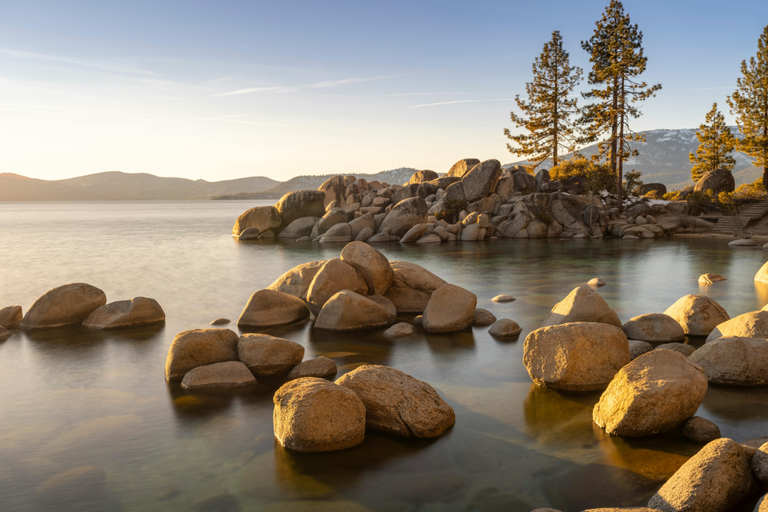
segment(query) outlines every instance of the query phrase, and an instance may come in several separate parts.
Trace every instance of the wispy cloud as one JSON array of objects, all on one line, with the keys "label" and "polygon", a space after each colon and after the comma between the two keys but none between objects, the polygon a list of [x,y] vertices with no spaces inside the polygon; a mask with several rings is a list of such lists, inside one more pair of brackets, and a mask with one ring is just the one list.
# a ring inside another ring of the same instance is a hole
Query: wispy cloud
[{"label": "wispy cloud", "polygon": [[151,71],[109,62],[94,61],[62,56],[14,50],[5,48],[0,48],[0,53],[14,58],[28,60],[51,62],[89,68],[107,72],[123,74],[148,75],[155,75]]},{"label": "wispy cloud", "polygon": [[388,75],[375,77],[363,78],[350,78],[334,81],[326,81],[315,83],[308,86],[314,88],[327,88],[350,84],[370,82],[375,81],[399,77],[405,74],[396,74],[394,75]]},{"label": "wispy cloud", "polygon": [[331,88],[344,85],[369,82],[393,78],[406,75],[404,74],[396,74],[394,75],[389,75],[365,78],[350,78],[339,80],[318,82],[304,86],[277,86],[261,87],[245,88],[212,95],[216,97],[233,96],[238,95],[260,93],[294,93],[306,88]]},{"label": "wispy cloud", "polygon": [[484,100],[478,99],[460,100],[444,102],[433,103],[416,105],[408,107],[406,107],[410,109],[426,107],[445,105],[465,103],[476,102],[486,102],[509,101],[513,100],[510,98],[503,98],[499,99],[492,99]]},{"label": "wispy cloud", "polygon": [[267,87],[245,88],[223,93],[214,94],[213,96],[216,97],[230,96],[247,94],[258,93],[287,93],[298,92],[300,88],[295,86],[270,86],[272,87]]}]

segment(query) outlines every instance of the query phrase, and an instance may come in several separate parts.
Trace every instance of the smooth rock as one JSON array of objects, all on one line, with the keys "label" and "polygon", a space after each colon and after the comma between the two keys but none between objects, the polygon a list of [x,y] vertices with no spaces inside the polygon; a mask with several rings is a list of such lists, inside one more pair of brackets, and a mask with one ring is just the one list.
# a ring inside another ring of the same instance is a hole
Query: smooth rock
[{"label": "smooth rock", "polygon": [[393,368],[377,365],[363,365],[339,378],[336,383],[355,392],[361,398],[366,410],[366,427],[403,436],[414,436],[418,438],[429,438],[438,436],[455,423],[455,412],[437,393],[429,384]]},{"label": "smooth rock", "polygon": [[445,176],[446,177],[455,177],[462,178],[473,169],[476,165],[480,164],[480,160],[472,158],[468,159],[464,159],[460,160],[453,165]]},{"label": "smooth rock", "polygon": [[397,338],[409,336],[415,332],[414,327],[410,324],[405,322],[401,322],[394,325],[387,329],[384,333],[385,336],[391,338]]},{"label": "smooth rock", "polygon": [[393,283],[384,295],[394,304],[398,313],[422,313],[426,307],[434,291],[446,282],[428,270],[416,264],[403,261],[390,261],[394,274]]},{"label": "smooth rock", "polygon": [[366,409],[359,397],[352,391],[323,379],[308,377],[290,381],[278,389],[273,398],[274,404],[273,423],[275,436],[284,448],[304,452],[323,452],[346,449],[358,445],[363,441],[366,427]]},{"label": "smooth rock", "polygon": [[322,218],[325,214],[325,206],[324,202],[326,196],[324,192],[315,190],[304,190],[302,191],[296,191],[285,194],[275,205],[281,220],[281,227],[284,229],[297,219],[305,217],[315,217]]},{"label": "smooth rock", "polygon": [[326,207],[333,202],[343,203],[345,200],[345,191],[347,187],[347,182],[343,176],[335,176],[330,178],[318,187],[318,191],[324,192],[325,196],[323,203]]},{"label": "smooth rock", "polygon": [[760,338],[724,337],[706,343],[690,356],[690,360],[701,366],[709,382],[713,384],[741,386],[759,386],[768,385],[768,340]]},{"label": "smooth rock", "polygon": [[704,418],[698,416],[694,416],[683,423],[681,427],[681,432],[683,436],[697,443],[708,443],[721,437],[721,433],[716,424]]},{"label": "smooth rock", "polygon": [[83,322],[84,327],[95,329],[113,329],[137,327],[164,322],[166,317],[162,308],[156,300],[149,298],[137,297],[131,300],[117,301],[98,308],[89,314]]},{"label": "smooth rock", "polygon": [[301,378],[310,377],[322,378],[335,375],[337,372],[337,364],[331,359],[323,356],[319,356],[313,359],[306,360],[293,368],[286,377],[287,380],[293,380]]},{"label": "smooth rock", "polygon": [[340,255],[341,261],[350,265],[357,270],[366,282],[368,289],[368,293],[372,294],[383,295],[388,290],[392,283],[394,278],[394,272],[387,258],[379,251],[367,244],[360,242],[352,242],[345,246]]},{"label": "smooth rock", "polygon": [[340,223],[334,225],[330,228],[321,236],[320,241],[322,243],[340,243],[351,242],[352,240],[351,227],[346,223]]},{"label": "smooth rock", "polygon": [[668,343],[662,344],[656,347],[655,350],[671,350],[679,353],[687,357],[689,357],[697,350],[696,347],[683,343],[678,343]]},{"label": "smooth rock", "polygon": [[325,304],[317,316],[314,328],[333,331],[350,331],[367,330],[388,325],[392,322],[391,314],[385,307],[362,295],[348,290],[342,290],[331,297]]},{"label": "smooth rock", "polygon": [[364,228],[360,230],[355,238],[355,241],[363,242],[367,242],[373,235],[373,229],[370,227],[364,227]]},{"label": "smooth rock", "polygon": [[239,361],[229,361],[196,367],[185,374],[181,383],[182,388],[191,390],[200,389],[224,389],[241,388],[255,385],[257,382],[253,375],[246,365]]},{"label": "smooth rock", "polygon": [[579,287],[572,290],[567,297],[555,305],[542,325],[544,327],[574,322],[594,322],[606,324],[621,328],[622,324],[616,314],[599,294],[593,290],[583,287]]},{"label": "smooth rock", "polygon": [[214,320],[208,325],[223,325],[231,323],[231,320],[226,318],[218,318]]},{"label": "smooth rock", "polygon": [[309,311],[304,301],[296,296],[283,292],[267,289],[263,289],[252,294],[242,312],[237,323],[239,327],[250,327],[261,328],[285,325],[297,322],[309,317]]},{"label": "smooth rock", "polygon": [[309,287],[307,294],[307,300],[312,313],[317,316],[327,300],[340,291],[346,290],[363,295],[368,293],[368,287],[364,278],[355,268],[337,257],[327,261],[316,274]]},{"label": "smooth rock", "polygon": [[737,247],[752,247],[757,246],[757,242],[755,240],[749,239],[737,239],[728,243],[728,246]]},{"label": "smooth rock", "polygon": [[[755,276],[754,281],[766,284],[768,284],[768,262],[766,262],[758,271]],[[768,249],[768,243],[762,248]]]},{"label": "smooth rock", "polygon": [[699,276],[698,283],[708,285],[713,283],[728,280],[721,275],[714,273],[706,273]]},{"label": "smooth rock", "polygon": [[593,278],[587,283],[591,286],[600,287],[605,286],[606,282],[603,280],[599,278]]},{"label": "smooth rock", "polygon": [[244,241],[257,239],[261,236],[261,231],[257,228],[247,228],[240,233],[237,237],[237,240]]},{"label": "smooth rock", "polygon": [[485,309],[481,308],[476,308],[474,312],[472,324],[474,326],[484,326],[494,324],[497,320],[494,314],[489,311]]},{"label": "smooth rock", "polygon": [[439,235],[438,235],[434,233],[425,236],[419,239],[416,243],[423,244],[437,243],[441,243],[443,241],[442,240]]},{"label": "smooth rock", "polygon": [[442,333],[460,331],[472,325],[477,299],[476,295],[460,287],[450,284],[444,284],[433,292],[423,313],[424,318],[422,324],[425,331],[429,333]]},{"label": "smooth rock", "polygon": [[679,323],[675,319],[665,314],[651,313],[634,317],[624,324],[622,328],[629,339],[633,339],[652,342],[666,342],[683,340],[685,337],[685,333]]},{"label": "smooth rock", "polygon": [[232,234],[237,237],[248,228],[255,228],[261,233],[277,228],[281,225],[281,219],[278,210],[272,206],[262,206],[249,209],[238,217],[233,227]]},{"label": "smooth rock", "polygon": [[296,239],[311,235],[314,228],[320,219],[317,217],[303,217],[293,221],[283,230],[278,235],[279,238],[291,238]]},{"label": "smooth rock", "polygon": [[428,223],[419,223],[410,228],[400,240],[400,243],[411,243],[415,242],[424,235],[428,227]]},{"label": "smooth rock", "polygon": [[315,276],[328,260],[321,260],[301,264],[293,268],[286,272],[271,284],[267,289],[285,293],[301,298],[306,298],[308,290]]},{"label": "smooth rock", "polygon": [[511,302],[516,300],[515,298],[509,295],[498,295],[493,298],[492,301],[502,303]]},{"label": "smooth rock", "polygon": [[671,317],[681,325],[686,335],[701,336],[706,336],[710,334],[716,326],[730,319],[728,313],[715,301],[707,296],[699,295],[686,295],[678,300],[663,313]]},{"label": "smooth rock", "polygon": [[468,202],[476,201],[494,192],[501,177],[502,172],[500,162],[494,159],[483,162],[475,166],[467,173],[462,178],[462,183],[465,196]]},{"label": "smooth rock", "polygon": [[653,346],[649,343],[644,341],[638,340],[633,340],[628,340],[630,353],[630,359],[633,360],[641,355],[653,350]]},{"label": "smooth rock", "polygon": [[652,350],[624,366],[615,376],[593,410],[593,421],[612,435],[631,437],[638,437],[668,432],[676,429],[687,419],[693,416],[700,405],[707,390],[707,379],[702,369],[680,353],[668,350]]},{"label": "smooth rock", "polygon": [[165,367],[165,376],[167,380],[180,379],[189,371],[197,367],[222,362],[238,360],[238,335],[231,330],[222,328],[210,328],[185,331],[176,335],[169,349]]},{"label": "smooth rock", "polygon": [[93,286],[83,283],[74,283],[61,286],[50,290],[36,300],[20,322],[19,327],[23,329],[33,329],[62,327],[72,325],[80,325],[89,314],[96,309],[106,304],[106,296],[103,291]]},{"label": "smooth rock", "polygon": [[321,236],[325,234],[333,227],[340,224],[346,224],[349,219],[347,212],[342,208],[334,208],[323,215],[314,226],[310,235],[313,239]]},{"label": "smooth rock", "polygon": [[430,170],[420,170],[413,174],[410,179],[406,184],[421,183],[428,182],[439,178],[438,174],[434,171]]},{"label": "smooth rock", "polygon": [[763,443],[757,450],[753,456],[751,466],[754,473],[761,482],[768,482],[768,443]]},{"label": "smooth rock", "polygon": [[0,327],[4,327],[10,329],[17,327],[23,318],[21,306],[15,305],[14,306],[10,306],[0,309]]},{"label": "smooth rock", "polygon": [[388,311],[390,315],[390,323],[395,322],[397,318],[397,312],[396,308],[392,302],[387,298],[382,295],[368,295],[364,297],[378,304]]},{"label": "smooth rock", "polygon": [[244,334],[239,339],[237,346],[238,357],[256,377],[273,377],[287,374],[302,361],[304,354],[304,347],[296,342],[264,334]]},{"label": "smooth rock", "polygon": [[421,223],[427,223],[428,217],[428,208],[424,199],[420,197],[413,197],[401,201],[394,206],[383,221],[379,232],[383,233],[385,228],[389,228],[391,235],[402,237],[414,226]]},{"label": "smooth rock", "polygon": [[768,338],[768,311],[762,310],[761,311],[749,312],[738,316],[717,325],[707,338],[707,343],[722,337],[764,338]]},{"label": "smooth rock", "polygon": [[522,328],[518,324],[518,323],[510,319],[502,318],[493,323],[489,329],[489,333],[493,336],[501,338],[508,337],[513,337],[518,335],[522,332]]},{"label": "smooth rock", "polygon": [[13,335],[4,327],[0,326],[0,341],[6,340],[7,339]]}]

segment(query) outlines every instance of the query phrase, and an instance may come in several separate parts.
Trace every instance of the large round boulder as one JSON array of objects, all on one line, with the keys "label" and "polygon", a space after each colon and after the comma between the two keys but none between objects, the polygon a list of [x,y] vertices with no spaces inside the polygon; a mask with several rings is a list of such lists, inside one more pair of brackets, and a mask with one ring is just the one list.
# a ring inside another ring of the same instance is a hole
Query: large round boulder
[{"label": "large round boulder", "polygon": [[364,439],[366,424],[366,409],[358,395],[349,389],[319,378],[308,377],[290,381],[278,389],[273,398],[274,403],[273,422],[275,436],[283,447],[300,452],[323,452],[346,449],[360,444]]},{"label": "large round boulder", "polygon": [[272,206],[253,207],[240,215],[234,224],[232,232],[233,236],[238,237],[241,233],[247,229],[256,228],[261,233],[278,228],[281,224],[281,219],[277,209]]},{"label": "large round boulder", "polygon": [[303,217],[293,221],[283,230],[278,234],[278,238],[297,239],[306,236],[310,236],[315,226],[320,219],[317,217]]},{"label": "large round boulder", "polygon": [[665,185],[660,183],[648,183],[642,185],[634,190],[635,194],[639,196],[644,196],[653,190],[661,196],[667,193],[667,189]]},{"label": "large round boulder", "polygon": [[733,192],[735,189],[735,180],[731,171],[724,169],[719,169],[707,172],[703,176],[696,184],[693,191],[700,192],[705,192],[711,190],[714,192],[715,196],[722,192]]},{"label": "large round boulder", "polygon": [[365,405],[367,427],[376,430],[398,435],[421,438],[437,437],[455,423],[455,414],[453,410],[429,384],[393,368],[377,365],[363,365],[339,378],[336,383],[356,393]]},{"label": "large round boulder", "polygon": [[453,177],[462,178],[472,170],[476,165],[480,164],[480,160],[472,158],[460,160],[453,165],[445,176],[446,177]]},{"label": "large round boulder", "polygon": [[189,390],[206,389],[210,390],[221,389],[234,389],[247,387],[256,385],[257,382],[253,375],[246,365],[239,361],[229,361],[196,367],[185,374],[181,383],[181,387]]},{"label": "large round boulder", "polygon": [[362,275],[352,266],[337,257],[327,261],[317,273],[311,283],[307,293],[307,300],[312,313],[317,316],[327,300],[340,291],[347,290],[360,294],[368,294],[368,287]]},{"label": "large round boulder", "polygon": [[404,261],[390,261],[394,274],[392,284],[384,295],[394,304],[398,313],[422,313],[426,307],[434,291],[447,282],[426,269],[416,264]]},{"label": "large round boulder", "polygon": [[17,327],[23,318],[22,310],[21,306],[16,305],[10,306],[0,309],[0,327],[4,327],[9,329]]},{"label": "large round boulder", "polygon": [[367,285],[369,293],[373,294],[382,295],[388,290],[392,283],[394,278],[394,272],[387,258],[380,252],[366,243],[360,242],[352,242],[345,246],[340,255],[342,261],[350,265],[357,270],[364,279]]},{"label": "large round boulder", "polygon": [[338,224],[344,224],[349,220],[347,213],[343,208],[334,208],[325,213],[325,214],[315,225],[310,235],[313,239],[323,235],[330,230],[330,229]]},{"label": "large round boulder", "polygon": [[438,174],[434,171],[430,170],[420,170],[413,174],[410,179],[405,185],[408,185],[416,183],[420,183],[429,182],[435,180],[439,178]]},{"label": "large round boulder", "polygon": [[685,339],[685,333],[679,323],[671,317],[665,314],[652,313],[638,316],[631,319],[623,325],[623,330],[629,339],[653,342],[660,342],[679,341]]},{"label": "large round boulder", "polygon": [[93,286],[83,283],[75,283],[65,285],[52,289],[36,300],[24,316],[19,326],[24,329],[53,328],[74,325],[80,325],[89,314],[96,309],[106,304],[106,296],[103,291]]},{"label": "large round boulder", "polygon": [[710,334],[717,325],[730,319],[728,313],[714,300],[709,297],[701,295],[686,295],[678,300],[663,313],[671,317],[681,325],[686,335],[699,336],[706,336]]},{"label": "large round boulder", "polygon": [[328,260],[321,260],[301,264],[287,271],[271,284],[267,289],[286,293],[301,298],[306,298],[308,290],[315,276]]},{"label": "large round boulder", "polygon": [[83,322],[84,327],[96,329],[113,329],[137,327],[165,322],[165,314],[159,303],[154,299],[142,297],[137,297],[131,300],[118,301],[99,307],[89,314]]},{"label": "large round boulder", "polygon": [[324,206],[327,206],[334,201],[336,201],[340,204],[344,204],[345,200],[345,192],[347,185],[346,179],[342,176],[335,176],[325,181],[318,189],[326,195],[323,202]]},{"label": "large round boulder", "polygon": [[444,284],[434,291],[423,313],[422,326],[427,333],[443,333],[460,331],[472,325],[477,301],[476,295],[460,287],[450,284]]},{"label": "large round boulder", "polygon": [[477,165],[469,172],[463,176],[462,180],[463,190],[467,201],[472,202],[481,199],[494,192],[501,176],[502,172],[500,162],[492,158]]},{"label": "large round boulder", "polygon": [[768,262],[766,262],[759,270],[755,276],[754,281],[759,283],[768,284]]},{"label": "large round boulder", "polygon": [[165,376],[167,380],[181,379],[186,373],[194,368],[215,363],[238,360],[238,335],[229,329],[217,328],[184,331],[176,335],[169,349],[165,367]]},{"label": "large round boulder", "polygon": [[762,310],[761,311],[749,312],[718,324],[712,331],[707,338],[707,342],[715,340],[722,337],[735,337],[733,336],[748,338],[768,338],[768,311]]},{"label": "large round boulder", "polygon": [[729,336],[707,342],[690,356],[690,360],[701,366],[705,373],[709,382],[715,384],[739,386],[759,386],[768,385],[768,340],[742,337]]},{"label": "large round boulder", "polygon": [[351,331],[366,330],[389,325],[392,321],[390,312],[385,307],[362,295],[348,290],[342,290],[331,297],[324,305],[318,315],[314,328],[333,331]]},{"label": "large round boulder", "polygon": [[310,313],[304,301],[296,296],[273,290],[266,289],[258,291],[251,295],[238,320],[238,327],[246,327],[263,328],[290,324],[308,318]]},{"label": "large round boulder", "polygon": [[540,328],[530,333],[525,339],[523,362],[533,382],[540,386],[564,391],[583,392],[601,390],[605,389],[620,369],[630,362],[630,357],[628,340],[621,329],[607,324],[588,322],[578,322]]},{"label": "large round boulder", "polygon": [[707,379],[702,369],[680,353],[669,350],[652,350],[629,363],[618,372],[602,395],[598,403],[593,410],[593,419],[596,424],[606,430],[609,434],[630,437],[638,437],[667,432],[677,429],[684,421],[693,416],[700,405],[707,390]]},{"label": "large round boulder", "polygon": [[237,352],[239,360],[243,362],[256,377],[274,377],[287,374],[302,361],[304,354],[304,347],[296,342],[264,334],[251,333],[241,336],[237,344]]},{"label": "large round boulder", "polygon": [[554,306],[542,325],[544,327],[573,322],[592,322],[603,323],[621,328],[622,324],[617,315],[597,292],[586,287],[578,287],[573,290],[561,301]]},{"label": "large round boulder", "polygon": [[281,222],[281,227],[285,228],[297,219],[304,217],[322,217],[325,213],[325,206],[324,201],[326,196],[324,192],[316,190],[305,190],[291,192],[284,195],[275,206],[280,216]]},{"label": "large round boulder", "polygon": [[380,226],[379,233],[384,232],[384,229],[389,228],[391,235],[402,237],[412,227],[417,224],[428,222],[428,208],[425,200],[420,197],[414,197],[403,200],[396,204],[388,214]]},{"label": "large round boulder", "polygon": [[648,502],[649,507],[665,512],[679,512],[684,511],[699,512],[726,512],[757,490],[758,483],[750,467],[750,456],[740,444],[728,438],[721,438],[709,443],[683,465],[659,490]]}]

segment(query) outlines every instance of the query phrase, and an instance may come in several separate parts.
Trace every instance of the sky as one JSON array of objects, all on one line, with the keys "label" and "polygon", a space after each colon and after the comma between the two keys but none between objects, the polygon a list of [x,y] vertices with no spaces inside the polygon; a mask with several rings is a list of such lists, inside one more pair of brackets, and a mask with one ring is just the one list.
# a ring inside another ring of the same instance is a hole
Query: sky
[{"label": "sky", "polygon": [[[579,43],[590,37],[609,0],[492,1],[256,1],[134,0],[130,2],[6,0],[0,3],[0,171],[51,180],[115,170],[213,181],[263,175],[281,181],[297,175],[373,173],[403,166],[445,172],[461,158],[497,159],[504,163],[521,160],[507,151],[504,127],[516,132],[509,118],[517,94],[524,95],[532,64],[555,29],[560,30],[572,62],[588,72],[590,59]],[[648,66],[643,79],[664,88],[642,106],[643,116],[633,122],[636,130],[698,127],[715,101],[733,124],[724,99],[733,91],[742,61],[755,54],[759,37],[768,19],[768,1],[744,0],[733,11],[720,1],[626,0],[623,6],[643,33]]]}]

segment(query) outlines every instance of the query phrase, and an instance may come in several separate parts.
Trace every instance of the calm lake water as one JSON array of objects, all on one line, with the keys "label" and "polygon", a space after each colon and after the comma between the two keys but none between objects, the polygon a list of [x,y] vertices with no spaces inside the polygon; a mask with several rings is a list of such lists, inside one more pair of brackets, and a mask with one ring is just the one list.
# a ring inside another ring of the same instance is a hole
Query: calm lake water
[{"label": "calm lake water", "polygon": [[[201,202],[0,203],[0,307],[19,303],[25,310],[48,289],[71,282],[86,282],[105,290],[109,301],[145,296],[159,300],[168,317],[163,328],[103,333],[72,329],[26,333],[19,331],[0,345],[0,505],[3,511],[53,510],[102,511],[409,511],[466,510],[515,512],[550,506],[569,512],[591,507],[641,505],[699,447],[674,434],[633,440],[608,437],[591,423],[591,410],[601,394],[573,395],[534,388],[521,361],[525,336],[540,325],[552,306],[575,287],[596,276],[608,281],[599,291],[624,321],[639,314],[663,311],[685,293],[705,293],[716,299],[733,316],[762,307],[768,300],[768,292],[754,288],[753,276],[768,257],[760,248],[729,249],[724,240],[680,238],[655,240],[507,240],[422,246],[391,244],[377,247],[389,258],[412,261],[477,294],[478,306],[517,321],[525,330],[517,340],[503,342],[488,336],[487,327],[450,335],[423,335],[388,341],[379,331],[350,335],[313,333],[307,323],[265,331],[303,344],[307,358],[323,355],[335,359],[340,375],[364,363],[387,364],[432,384],[456,411],[456,425],[439,439],[417,442],[369,433],[361,446],[343,452],[307,455],[288,453],[275,443],[272,432],[273,388],[261,387],[247,395],[188,393],[164,381],[164,364],[171,339],[180,331],[205,327],[218,316],[236,320],[249,296],[298,263],[337,256],[342,245],[269,242],[237,243],[230,234],[235,217],[258,201]],[[717,423],[723,435],[740,441],[768,434],[768,389],[710,388],[698,414]],[[696,278],[704,272],[722,273],[729,281],[701,289]],[[90,468],[68,481],[46,479],[74,468]],[[489,299],[504,292],[518,300],[498,305]]]}]

